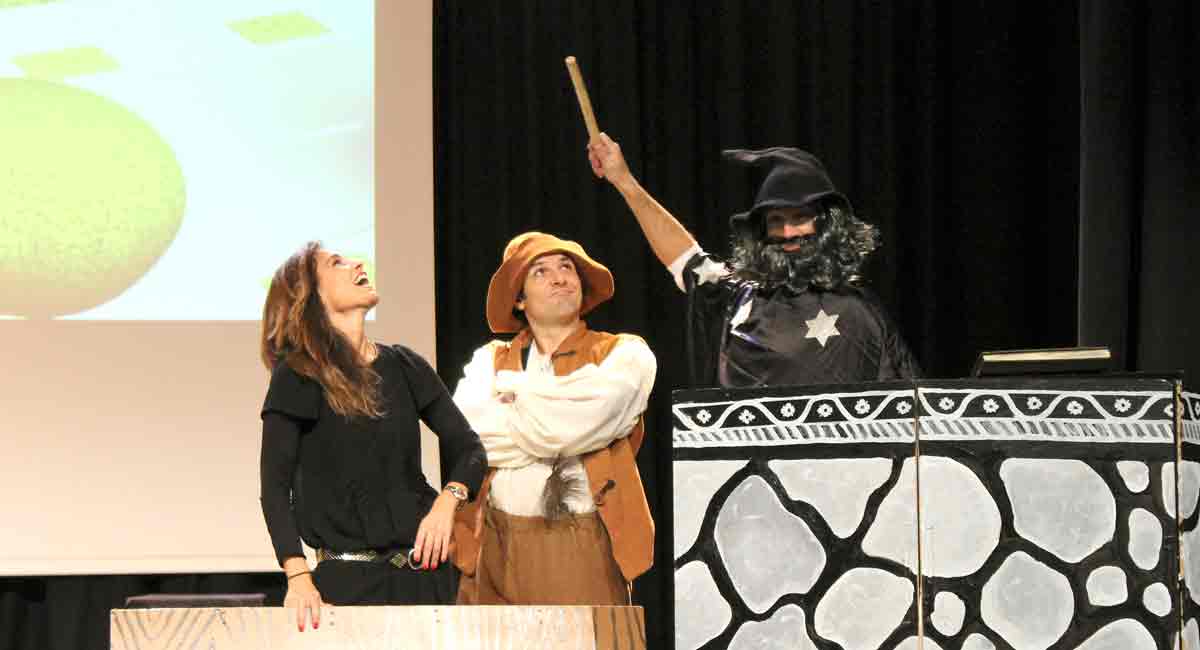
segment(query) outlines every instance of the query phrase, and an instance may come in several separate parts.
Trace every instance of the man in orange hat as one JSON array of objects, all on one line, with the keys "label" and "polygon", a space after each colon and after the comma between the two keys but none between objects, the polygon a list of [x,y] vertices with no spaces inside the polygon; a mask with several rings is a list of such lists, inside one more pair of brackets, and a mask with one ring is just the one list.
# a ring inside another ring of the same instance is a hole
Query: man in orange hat
[{"label": "man in orange hat", "polygon": [[463,572],[458,599],[460,604],[559,605],[630,605],[629,584],[652,564],[654,528],[635,459],[644,434],[644,413],[656,373],[656,359],[644,341],[637,336],[590,331],[581,317],[613,296],[615,283],[608,269],[588,256],[579,244],[535,231],[516,236],[506,247],[501,265],[491,279],[487,299],[487,320],[493,333],[517,333],[510,342],[493,341],[476,351],[457,387],[454,399],[484,442],[490,468],[476,499],[461,510],[455,528],[455,562]]},{"label": "man in orange hat", "polygon": [[849,200],[837,190],[820,160],[808,151],[785,147],[722,152],[730,162],[767,171],[750,210],[729,217],[734,248],[727,263],[704,252],[691,234],[639,184],[628,168],[618,144],[602,132],[588,144],[592,172],[610,182],[625,199],[652,248],[688,298],[687,346],[693,384],[731,387],[876,381],[919,377],[919,365],[878,298],[864,286],[860,269],[879,244],[878,229],[856,217]]}]

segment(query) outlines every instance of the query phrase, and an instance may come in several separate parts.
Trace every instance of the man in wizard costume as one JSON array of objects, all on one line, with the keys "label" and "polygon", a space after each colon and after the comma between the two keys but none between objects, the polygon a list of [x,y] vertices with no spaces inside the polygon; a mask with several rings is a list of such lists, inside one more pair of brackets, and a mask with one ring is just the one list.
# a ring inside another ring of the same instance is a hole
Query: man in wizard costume
[{"label": "man in wizard costume", "polygon": [[700,247],[693,236],[639,184],[628,168],[618,144],[602,132],[588,145],[591,169],[621,193],[655,253],[687,296],[689,357],[693,384],[731,387],[872,381],[918,377],[919,365],[879,300],[863,286],[860,268],[879,243],[878,229],[856,217],[848,199],[837,191],[821,162],[809,152],[781,146],[763,150],[726,150],[723,155],[732,163],[764,169],[766,174],[750,210],[731,216],[732,252],[727,262],[716,259]]}]

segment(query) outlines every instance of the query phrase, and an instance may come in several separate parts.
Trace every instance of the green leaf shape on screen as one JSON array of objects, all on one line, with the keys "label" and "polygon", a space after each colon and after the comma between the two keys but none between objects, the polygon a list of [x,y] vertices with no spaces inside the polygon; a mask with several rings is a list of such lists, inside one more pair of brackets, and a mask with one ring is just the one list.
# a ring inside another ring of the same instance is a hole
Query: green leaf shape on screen
[{"label": "green leaf shape on screen", "polygon": [[47,52],[15,56],[12,60],[29,78],[53,81],[61,81],[68,78],[117,70],[120,65],[99,48],[86,46]]},{"label": "green leaf shape on screen", "polygon": [[229,22],[229,27],[250,42],[259,45],[264,45],[321,35],[330,31],[323,24],[300,12],[284,13]]},{"label": "green leaf shape on screen", "polygon": [[0,0],[0,10],[4,9],[34,5],[49,4],[60,0]]},{"label": "green leaf shape on screen", "polygon": [[0,175],[0,233],[0,314],[37,318],[45,318],[81,312],[112,300],[134,284],[153,266],[173,242],[182,223],[186,202],[185,178],[172,148],[146,120],[118,103],[95,93],[57,83],[32,79],[0,78]]}]

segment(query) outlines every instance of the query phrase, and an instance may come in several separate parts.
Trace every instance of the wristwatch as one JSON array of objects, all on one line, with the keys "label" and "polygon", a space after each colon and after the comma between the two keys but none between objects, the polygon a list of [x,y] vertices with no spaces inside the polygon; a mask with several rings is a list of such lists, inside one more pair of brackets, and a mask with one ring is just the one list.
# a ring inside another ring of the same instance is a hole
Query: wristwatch
[{"label": "wristwatch", "polygon": [[468,494],[466,489],[459,485],[453,484],[449,484],[444,487],[444,491],[447,491],[459,501],[459,507],[468,500]]}]

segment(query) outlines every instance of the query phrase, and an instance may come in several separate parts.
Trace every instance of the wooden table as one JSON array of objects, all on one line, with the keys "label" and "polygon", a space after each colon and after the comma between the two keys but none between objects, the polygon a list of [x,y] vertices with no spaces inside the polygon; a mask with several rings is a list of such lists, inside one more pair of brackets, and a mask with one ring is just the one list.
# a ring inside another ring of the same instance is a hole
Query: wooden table
[{"label": "wooden table", "polygon": [[380,650],[419,649],[467,649],[496,650],[542,648],[569,650],[638,650],[646,648],[642,607],[609,607],[409,606],[345,607],[324,607],[319,630],[297,631],[294,610],[277,607],[146,609],[112,610],[110,617],[111,650],[141,650],[203,648],[207,650],[330,649]]}]

